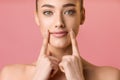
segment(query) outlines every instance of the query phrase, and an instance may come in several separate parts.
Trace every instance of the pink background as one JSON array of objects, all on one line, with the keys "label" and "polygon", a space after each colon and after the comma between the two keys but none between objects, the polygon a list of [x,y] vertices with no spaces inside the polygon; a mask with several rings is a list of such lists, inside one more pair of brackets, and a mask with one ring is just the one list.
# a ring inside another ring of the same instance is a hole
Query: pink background
[{"label": "pink background", "polygon": [[[86,19],[85,23],[81,28],[78,39],[81,56],[92,63],[98,65],[105,65],[112,66],[116,67],[120,69],[120,20],[120,0],[85,0],[86,15]],[[26,63],[30,63],[36,60],[40,50],[41,45],[41,41],[42,41],[39,29],[34,20],[35,2],[35,0],[0,0],[0,68],[8,64],[13,64],[18,63],[22,64]]]}]

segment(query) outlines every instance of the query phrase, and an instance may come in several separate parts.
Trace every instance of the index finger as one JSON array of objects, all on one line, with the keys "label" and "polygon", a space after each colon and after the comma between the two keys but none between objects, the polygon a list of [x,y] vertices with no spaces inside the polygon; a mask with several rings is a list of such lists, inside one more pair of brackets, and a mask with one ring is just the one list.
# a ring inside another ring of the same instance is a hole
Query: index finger
[{"label": "index finger", "polygon": [[46,34],[45,38],[44,38],[42,46],[40,52],[39,56],[36,63],[38,66],[39,63],[40,58],[41,60],[41,56],[43,56],[47,54],[47,50],[49,39],[49,32],[47,30]]},{"label": "index finger", "polygon": [[72,29],[70,32],[71,41],[72,45],[72,53],[73,51],[72,55],[79,56],[80,54],[79,53],[79,49],[77,43],[76,36],[75,38],[75,34]]},{"label": "index finger", "polygon": [[40,55],[46,55],[47,54],[47,50],[49,39],[49,31],[47,31],[46,34],[45,39],[44,37],[43,43],[41,48]]}]

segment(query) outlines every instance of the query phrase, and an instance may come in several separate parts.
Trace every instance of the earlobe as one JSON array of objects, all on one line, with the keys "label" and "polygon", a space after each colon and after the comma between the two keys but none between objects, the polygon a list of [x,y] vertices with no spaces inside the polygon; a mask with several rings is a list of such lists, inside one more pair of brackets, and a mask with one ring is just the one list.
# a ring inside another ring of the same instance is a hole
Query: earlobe
[{"label": "earlobe", "polygon": [[40,25],[39,22],[38,15],[36,11],[34,15],[35,15],[35,21],[38,26]]},{"label": "earlobe", "polygon": [[81,11],[81,20],[80,25],[82,25],[84,23],[85,19],[85,11],[84,7]]}]

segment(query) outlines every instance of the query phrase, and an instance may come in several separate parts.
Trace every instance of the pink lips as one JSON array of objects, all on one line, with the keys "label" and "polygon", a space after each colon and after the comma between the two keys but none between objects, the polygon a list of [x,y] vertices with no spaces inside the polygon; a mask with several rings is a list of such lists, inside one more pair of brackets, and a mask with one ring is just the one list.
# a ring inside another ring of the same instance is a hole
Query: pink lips
[{"label": "pink lips", "polygon": [[66,31],[61,31],[57,32],[51,32],[51,34],[55,37],[60,38],[66,36],[68,32]]}]

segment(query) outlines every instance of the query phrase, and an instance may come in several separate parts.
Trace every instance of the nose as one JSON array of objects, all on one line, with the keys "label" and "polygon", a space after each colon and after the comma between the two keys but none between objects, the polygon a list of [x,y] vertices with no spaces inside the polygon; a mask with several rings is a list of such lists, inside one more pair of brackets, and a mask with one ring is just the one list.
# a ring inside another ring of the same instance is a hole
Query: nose
[{"label": "nose", "polygon": [[65,27],[64,22],[63,16],[60,14],[59,16],[58,14],[55,20],[55,28],[64,28]]}]

